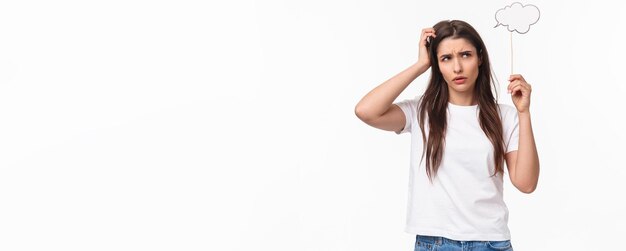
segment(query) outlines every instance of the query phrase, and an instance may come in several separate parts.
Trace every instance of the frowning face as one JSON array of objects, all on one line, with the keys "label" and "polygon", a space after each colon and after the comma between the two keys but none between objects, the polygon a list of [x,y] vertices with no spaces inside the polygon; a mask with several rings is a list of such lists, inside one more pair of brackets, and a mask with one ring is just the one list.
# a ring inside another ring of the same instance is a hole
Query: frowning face
[{"label": "frowning face", "polygon": [[451,38],[449,37],[442,40],[437,47],[437,62],[444,79],[448,86],[449,94],[473,94],[475,84],[479,73],[480,59],[476,49],[469,41],[463,38]]}]

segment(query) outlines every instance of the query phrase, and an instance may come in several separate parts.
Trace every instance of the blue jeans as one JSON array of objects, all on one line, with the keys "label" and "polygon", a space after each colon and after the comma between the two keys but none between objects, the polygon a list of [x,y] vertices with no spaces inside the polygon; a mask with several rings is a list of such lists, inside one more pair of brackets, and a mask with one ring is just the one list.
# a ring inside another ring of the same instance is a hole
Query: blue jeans
[{"label": "blue jeans", "polygon": [[460,241],[448,239],[444,237],[416,235],[415,251],[493,251],[497,250],[504,251],[513,251],[513,248],[511,244],[510,240],[502,241]]}]

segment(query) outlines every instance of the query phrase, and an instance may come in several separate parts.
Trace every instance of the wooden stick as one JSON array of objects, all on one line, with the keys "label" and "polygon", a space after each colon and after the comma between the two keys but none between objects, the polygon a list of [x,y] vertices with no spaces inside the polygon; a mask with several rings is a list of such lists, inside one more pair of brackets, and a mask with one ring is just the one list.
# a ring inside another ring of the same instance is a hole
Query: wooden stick
[{"label": "wooden stick", "polygon": [[513,40],[512,36],[513,32],[510,32],[510,41],[511,63],[511,76],[513,73]]}]

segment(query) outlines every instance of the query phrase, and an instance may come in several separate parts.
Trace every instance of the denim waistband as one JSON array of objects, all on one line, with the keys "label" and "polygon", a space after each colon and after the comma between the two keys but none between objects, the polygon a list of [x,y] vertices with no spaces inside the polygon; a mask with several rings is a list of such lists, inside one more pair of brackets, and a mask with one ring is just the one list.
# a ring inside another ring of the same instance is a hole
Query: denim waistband
[{"label": "denim waistband", "polygon": [[437,236],[417,235],[416,236],[416,240],[426,243],[436,244],[437,245],[441,245],[445,243],[453,245],[458,246],[466,245],[474,243],[483,243],[488,241],[462,241],[454,240],[443,237]]}]

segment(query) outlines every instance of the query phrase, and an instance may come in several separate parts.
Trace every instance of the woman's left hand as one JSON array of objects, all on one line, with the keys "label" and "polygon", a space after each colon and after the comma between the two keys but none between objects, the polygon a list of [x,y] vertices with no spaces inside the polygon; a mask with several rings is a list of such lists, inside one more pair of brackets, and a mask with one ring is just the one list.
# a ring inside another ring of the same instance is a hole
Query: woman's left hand
[{"label": "woman's left hand", "polygon": [[532,90],[531,85],[527,83],[523,77],[519,74],[512,74],[509,79],[510,83],[508,86],[508,93],[511,93],[512,100],[517,109],[519,113],[527,112],[529,111],[531,91]]}]

